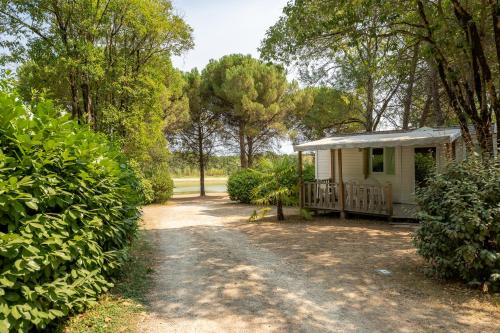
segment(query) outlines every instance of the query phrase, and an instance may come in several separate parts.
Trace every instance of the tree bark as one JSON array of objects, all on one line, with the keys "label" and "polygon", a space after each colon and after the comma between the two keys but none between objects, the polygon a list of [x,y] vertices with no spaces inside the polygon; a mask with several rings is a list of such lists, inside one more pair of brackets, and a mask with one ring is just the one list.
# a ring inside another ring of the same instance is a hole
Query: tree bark
[{"label": "tree bark", "polygon": [[240,164],[241,168],[248,168],[248,162],[246,157],[246,153],[245,132],[245,127],[243,121],[240,121],[238,131],[239,138],[240,158]]},{"label": "tree bark", "polygon": [[90,86],[87,80],[86,80],[81,84],[82,96],[83,100],[84,112],[87,118],[87,122],[93,127],[95,127],[95,116],[93,110],[92,98],[90,90]]},{"label": "tree bark", "polygon": [[254,142],[252,137],[247,137],[247,143],[246,141],[247,149],[247,166],[250,168],[254,167],[253,166],[254,156],[254,151],[253,146]]},{"label": "tree bark", "polygon": [[437,71],[434,65],[430,63],[430,78],[429,83],[432,103],[432,107],[435,125],[435,126],[440,127],[444,126],[445,121],[441,106],[439,90],[439,80]]},{"label": "tree bark", "polygon": [[285,220],[283,209],[283,205],[281,200],[279,198],[277,201],[277,217],[278,221],[281,221]]},{"label": "tree bark", "polygon": [[200,194],[201,198],[206,196],[205,187],[205,158],[203,150],[203,132],[200,124],[199,123],[198,128],[198,153],[199,161],[200,183]]},{"label": "tree bark", "polygon": [[416,43],[413,50],[412,60],[407,86],[405,97],[404,106],[404,110],[402,124],[402,128],[405,130],[409,129],[409,123],[411,111],[411,108],[413,100],[413,90],[415,79],[416,68],[418,63],[419,53],[419,43]]},{"label": "tree bark", "polygon": [[72,118],[77,120],[79,123],[83,120],[81,118],[82,116],[81,111],[78,99],[78,90],[76,81],[74,73],[70,72],[69,75],[69,80],[71,95]]},{"label": "tree bark", "polygon": [[365,125],[365,129],[367,132],[371,132],[374,130],[373,125],[373,117],[375,104],[374,99],[375,99],[374,92],[374,84],[373,79],[371,75],[369,75],[368,74],[366,90],[367,88],[367,96],[366,115],[365,113],[366,120]]}]

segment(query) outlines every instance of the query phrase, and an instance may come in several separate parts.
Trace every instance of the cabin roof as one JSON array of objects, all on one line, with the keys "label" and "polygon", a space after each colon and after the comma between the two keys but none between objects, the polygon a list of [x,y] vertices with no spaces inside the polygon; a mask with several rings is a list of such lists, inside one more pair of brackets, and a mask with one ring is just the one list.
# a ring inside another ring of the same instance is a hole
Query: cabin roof
[{"label": "cabin roof", "polygon": [[459,128],[440,128],[436,129],[427,127],[406,131],[393,131],[353,134],[347,135],[339,135],[305,143],[294,146],[294,151],[308,151],[332,149],[347,148],[366,148],[371,147],[375,148],[401,146],[429,145],[434,144],[451,143],[461,136],[461,132]]}]

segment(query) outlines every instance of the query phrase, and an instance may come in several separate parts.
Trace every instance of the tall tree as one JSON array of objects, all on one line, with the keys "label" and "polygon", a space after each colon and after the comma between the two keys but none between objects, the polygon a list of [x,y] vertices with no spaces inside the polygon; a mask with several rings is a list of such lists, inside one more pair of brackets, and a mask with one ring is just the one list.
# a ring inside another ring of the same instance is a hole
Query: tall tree
[{"label": "tall tree", "polygon": [[419,26],[419,37],[426,42],[430,55],[437,66],[438,73],[451,105],[460,123],[464,137],[470,149],[472,149],[472,140],[468,125],[469,119],[474,125],[482,152],[489,154],[493,154],[492,133],[491,127],[494,114],[498,128],[500,124],[500,103],[498,94],[500,71],[500,5],[496,0],[480,1],[465,1],[455,0],[435,2],[431,1],[417,0],[414,9],[415,17],[413,22],[403,22],[407,25]]},{"label": "tall tree", "polygon": [[287,111],[292,105],[288,89],[289,87],[284,70],[280,67],[262,62],[247,55],[233,54],[224,57],[218,60],[212,60],[203,71],[204,88],[211,99],[211,103],[222,116],[226,125],[228,136],[238,143],[241,167],[245,168],[252,166],[255,154],[268,148],[278,138],[285,132],[283,120]]},{"label": "tall tree", "polygon": [[109,113],[128,113],[144,104],[162,109],[162,102],[168,101],[169,68],[171,54],[178,54],[192,46],[191,30],[180,17],[175,16],[170,0],[109,0],[105,1],[87,0],[78,1],[64,0],[60,1],[32,0],[0,1],[0,23],[10,38],[18,37],[19,43],[12,46],[12,50],[24,55],[26,62],[20,71],[20,78],[28,93],[34,88],[48,91],[51,96],[68,108],[74,117],[90,124],[96,129],[109,130]]},{"label": "tall tree", "polygon": [[183,76],[173,68],[170,59],[171,55],[180,53],[192,46],[191,28],[176,14],[169,0],[77,0],[16,0],[12,1],[0,0],[0,31],[12,41],[9,45],[12,52],[22,63],[18,70],[20,89],[25,99],[29,100],[33,90],[43,91],[71,113],[74,118],[89,124],[96,130],[107,133],[113,140],[121,142],[126,153],[141,164],[145,172],[152,175],[164,169],[168,154],[164,132],[187,119],[187,99],[182,97]]},{"label": "tall tree", "polygon": [[344,133],[362,130],[365,124],[359,119],[363,112],[362,108],[362,104],[353,94],[328,87],[310,87],[297,91],[294,97],[294,109],[287,115],[287,123],[292,141],[297,142],[305,140],[316,140],[326,136],[338,133]]},{"label": "tall tree", "polygon": [[205,170],[210,158],[214,153],[220,141],[220,136],[223,126],[221,119],[221,115],[215,112],[210,104],[210,100],[202,89],[202,77],[196,68],[190,72],[185,74],[186,85],[184,89],[184,92],[189,101],[189,121],[176,133],[171,137],[172,146],[174,150],[184,153],[185,156],[194,157],[195,163],[198,164],[200,179],[200,196],[205,196]]},{"label": "tall tree", "polygon": [[261,47],[261,53],[264,58],[278,61],[288,65],[299,66],[302,79],[307,82],[315,84],[319,82],[329,84],[357,95],[364,105],[364,110],[359,119],[364,125],[366,131],[375,131],[393,105],[397,91],[401,88],[403,77],[397,69],[404,47],[399,38],[389,31],[388,23],[390,10],[376,2],[368,0],[352,1],[308,0],[310,1],[290,1],[284,10],[284,14],[274,26],[269,29]]}]

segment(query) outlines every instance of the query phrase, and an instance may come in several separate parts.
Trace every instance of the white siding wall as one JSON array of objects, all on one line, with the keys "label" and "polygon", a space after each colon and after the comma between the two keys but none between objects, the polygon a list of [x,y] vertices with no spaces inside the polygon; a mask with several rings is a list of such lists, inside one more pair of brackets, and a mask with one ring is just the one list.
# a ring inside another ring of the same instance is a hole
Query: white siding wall
[{"label": "white siding wall", "polygon": [[[384,173],[371,173],[367,179],[364,179],[363,170],[363,154],[362,149],[355,148],[347,149],[342,149],[342,153],[343,165],[342,165],[344,181],[355,181],[382,185],[391,182],[393,189],[393,197],[395,203],[415,203],[415,180],[414,149],[417,147],[396,147],[395,154],[395,175],[388,175]],[[316,179],[327,179],[331,178],[331,163],[330,150],[321,150],[316,152]],[[445,145],[436,145],[436,166],[438,171],[443,171],[448,162]],[[466,158],[466,154],[465,145],[461,137],[456,141],[455,148],[456,160],[460,161]],[[338,182],[338,167],[334,165],[335,173],[335,178]],[[337,163],[337,156],[335,156],[335,163]],[[496,149],[496,139],[495,144]]]},{"label": "white siding wall", "polygon": [[[342,168],[344,181],[356,181],[362,183],[384,185],[389,181],[392,185],[394,202],[409,203],[414,203],[414,151],[412,147],[396,147],[395,154],[395,175],[388,175],[384,173],[371,173],[367,179],[364,179],[363,170],[363,153],[362,149],[355,148],[347,149],[342,149]],[[330,163],[331,159],[329,150],[316,151],[316,179],[326,179],[330,178]],[[335,165],[335,178],[338,182],[338,169]],[[335,156],[335,161],[337,164],[337,156]]]}]

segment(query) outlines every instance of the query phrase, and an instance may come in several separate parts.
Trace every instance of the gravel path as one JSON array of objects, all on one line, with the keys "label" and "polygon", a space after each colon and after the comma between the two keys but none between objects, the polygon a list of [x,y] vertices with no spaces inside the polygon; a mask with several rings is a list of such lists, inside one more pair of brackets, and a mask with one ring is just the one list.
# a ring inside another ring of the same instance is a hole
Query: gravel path
[{"label": "gravel path", "polygon": [[[464,316],[450,318],[454,304],[438,304],[420,295],[402,295],[398,282],[379,276],[370,268],[366,274],[366,265],[377,267],[381,261],[369,261],[365,263],[344,263],[332,254],[335,246],[326,239],[319,244],[312,236],[321,231],[305,224],[278,224],[273,223],[251,224],[246,222],[254,208],[248,206],[231,204],[221,196],[207,199],[179,199],[167,206],[150,206],[145,208],[145,228],[156,249],[155,283],[149,296],[151,312],[140,325],[143,332],[336,332],[398,332],[475,331],[468,328],[475,327],[484,332],[498,329],[498,312],[473,314],[467,321],[477,322],[484,326],[470,326],[464,323]],[[401,247],[404,242],[393,244],[399,252],[393,252],[395,256],[407,256],[410,250]],[[339,247],[334,253],[351,257],[348,250]],[[399,268],[383,264],[397,277]],[[399,230],[393,233],[407,237],[408,230]],[[361,258],[353,252],[352,258]],[[342,242],[343,234],[337,238]],[[484,317],[490,318],[486,324]]]}]

